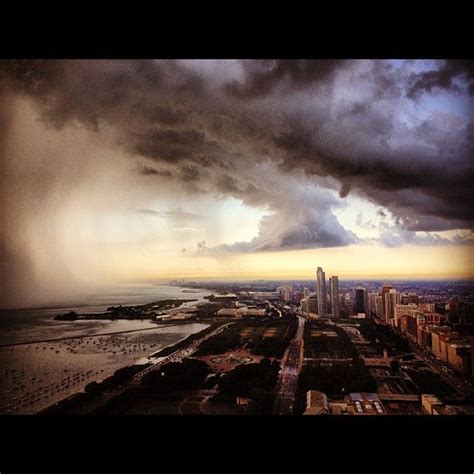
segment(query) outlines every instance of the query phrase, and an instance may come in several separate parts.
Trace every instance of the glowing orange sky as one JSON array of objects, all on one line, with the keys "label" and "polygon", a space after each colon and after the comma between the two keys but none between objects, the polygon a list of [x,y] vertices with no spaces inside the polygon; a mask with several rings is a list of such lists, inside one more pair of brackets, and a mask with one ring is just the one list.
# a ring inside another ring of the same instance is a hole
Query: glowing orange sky
[{"label": "glowing orange sky", "polygon": [[[240,255],[215,258],[209,257],[161,256],[155,260],[148,254],[126,258],[110,259],[105,276],[110,279],[127,280],[145,280],[151,278],[231,278],[241,279],[248,278],[284,279],[313,278],[317,266],[324,267],[328,275],[338,275],[342,278],[426,278],[430,279],[465,278],[473,277],[473,246],[409,246],[394,248],[375,246],[350,246],[337,248],[315,249]],[[107,251],[104,257],[108,260]]]}]

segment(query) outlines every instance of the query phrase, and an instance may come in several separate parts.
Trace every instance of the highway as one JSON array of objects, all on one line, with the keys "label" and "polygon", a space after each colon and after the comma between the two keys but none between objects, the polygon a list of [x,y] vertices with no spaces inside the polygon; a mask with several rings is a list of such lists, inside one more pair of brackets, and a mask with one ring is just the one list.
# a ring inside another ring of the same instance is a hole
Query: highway
[{"label": "highway", "polygon": [[140,382],[143,376],[148,373],[158,370],[166,364],[172,362],[179,362],[196,352],[202,342],[218,334],[228,327],[235,323],[231,322],[223,325],[210,332],[204,336],[194,341],[187,347],[178,350],[147,367],[143,370],[139,372],[135,375],[132,383],[136,383]]},{"label": "highway", "polygon": [[474,388],[472,383],[466,376],[465,378],[458,374],[445,363],[441,360],[437,359],[435,355],[421,348],[414,343],[409,341],[410,346],[412,350],[419,358],[423,360],[432,371],[439,374],[441,378],[454,387],[456,391],[464,396],[466,396],[474,392]]},{"label": "highway", "polygon": [[190,345],[182,349],[177,350],[168,356],[159,359],[135,375],[130,382],[109,392],[104,393],[100,398],[93,401],[80,409],[80,414],[91,414],[106,405],[111,400],[126,392],[130,387],[139,385],[139,384],[144,375],[153,371],[159,370],[166,364],[170,362],[178,362],[191,355],[198,349],[201,343],[226,329],[230,325],[235,324],[234,322],[230,322],[216,328],[216,329],[201,337],[192,342]]},{"label": "highway", "polygon": [[277,312],[278,312],[280,319],[282,316],[282,311],[272,304],[272,303],[267,300],[266,302],[269,306],[271,308]]},{"label": "highway", "polygon": [[[459,394],[466,396],[474,392],[474,387],[472,381],[458,373],[447,364],[439,359],[429,351],[421,347],[406,337],[404,338],[410,346],[412,353],[416,355],[419,359],[423,360],[426,364],[434,373],[438,373],[443,380],[454,387]],[[384,323],[374,319],[375,323],[386,326]],[[388,326],[394,332],[398,334],[392,327]]]},{"label": "highway", "polygon": [[293,412],[293,405],[296,392],[298,376],[302,365],[303,343],[303,339],[305,320],[302,316],[298,316],[298,326],[296,334],[285,354],[282,361],[282,368],[280,372],[279,380],[274,407],[273,414],[280,415],[291,415]]}]

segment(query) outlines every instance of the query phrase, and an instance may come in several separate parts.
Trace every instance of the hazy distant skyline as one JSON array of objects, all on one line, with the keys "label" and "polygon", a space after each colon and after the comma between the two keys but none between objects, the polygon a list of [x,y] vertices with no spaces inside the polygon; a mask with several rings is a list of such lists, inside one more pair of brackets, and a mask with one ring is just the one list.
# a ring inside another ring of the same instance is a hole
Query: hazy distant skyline
[{"label": "hazy distant skyline", "polygon": [[474,124],[474,68],[469,61],[294,61],[226,61],[182,60],[44,61],[0,61],[0,159],[1,173],[0,290],[3,305],[25,306],[81,293],[101,283],[181,278],[313,278],[317,265],[342,278],[462,278],[474,276],[472,261],[474,245],[472,227]]}]

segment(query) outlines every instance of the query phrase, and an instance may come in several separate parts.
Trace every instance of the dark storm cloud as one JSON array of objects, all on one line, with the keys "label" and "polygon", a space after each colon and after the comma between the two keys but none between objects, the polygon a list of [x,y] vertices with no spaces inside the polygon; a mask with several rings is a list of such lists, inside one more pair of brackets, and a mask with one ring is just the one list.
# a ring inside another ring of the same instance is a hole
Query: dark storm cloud
[{"label": "dark storm cloud", "polygon": [[136,169],[138,173],[138,174],[146,176],[172,177],[172,173],[168,170],[159,170],[153,167],[146,165],[142,163],[138,163]]},{"label": "dark storm cloud", "polygon": [[[459,79],[472,86],[472,63],[450,61],[441,64],[437,70],[406,75],[389,62],[368,62],[329,60],[244,61],[228,67],[239,68],[241,75],[207,75],[178,61],[138,61],[0,61],[0,86],[9,93],[22,95],[34,100],[47,124],[58,129],[71,125],[81,125],[98,131],[108,127],[116,131],[118,144],[131,155],[148,160],[150,164],[138,164],[137,172],[146,176],[176,180],[187,193],[209,192],[241,198],[246,204],[270,208],[277,216],[278,232],[268,224],[252,244],[240,246],[251,250],[346,245],[357,240],[339,224],[331,212],[337,201],[321,204],[320,196],[312,197],[296,192],[297,199],[290,199],[293,207],[308,206],[309,212],[296,217],[279,194],[292,193],[292,189],[274,188],[275,177],[303,172],[309,180],[333,179],[332,188],[342,199],[356,192],[389,209],[407,230],[440,230],[472,227],[473,125],[456,122],[457,118],[439,115],[408,125],[399,116],[416,100],[421,90],[428,94],[436,87],[452,88]],[[265,173],[257,173],[258,166],[266,162],[272,163]]]},{"label": "dark storm cloud", "polygon": [[340,60],[267,60],[265,61],[248,61],[244,63],[244,73],[245,77],[243,82],[232,81],[225,86],[225,89],[228,94],[242,99],[255,98],[268,95],[272,93],[273,89],[286,80],[289,88],[294,88],[298,89],[313,84],[322,82],[331,78],[334,72],[346,63]]},{"label": "dark storm cloud", "polygon": [[76,121],[88,126],[99,127],[101,120],[115,123],[122,120],[137,119],[151,123],[172,124],[182,120],[182,112],[174,106],[178,97],[185,99],[200,92],[202,82],[200,78],[189,72],[184,73],[174,60],[163,63],[145,60],[110,60],[100,61],[78,60],[61,61],[57,60],[23,60],[19,61],[1,60],[0,65],[4,86],[18,92],[26,94],[38,101],[45,121],[56,128],[62,128],[68,123]]},{"label": "dark storm cloud", "polygon": [[135,104],[132,110],[135,110],[138,114],[142,114],[144,118],[152,123],[160,124],[167,126],[173,126],[184,122],[185,120],[184,111],[179,109],[175,110],[170,106],[151,106],[151,107],[146,104]]},{"label": "dark storm cloud", "polygon": [[433,70],[423,72],[413,78],[407,90],[407,97],[414,98],[419,94],[423,92],[431,92],[434,88],[445,89],[450,89],[460,93],[459,86],[455,83],[455,79],[461,77],[466,80],[468,87],[469,94],[474,96],[474,61],[470,60],[446,60],[440,68]]},{"label": "dark storm cloud", "polygon": [[213,156],[221,152],[219,144],[214,140],[209,140],[203,132],[191,129],[152,129],[145,132],[139,132],[132,137],[134,144],[132,150],[141,155],[153,159],[174,162],[185,160],[191,160],[196,163],[205,164],[209,156]]},{"label": "dark storm cloud", "polygon": [[[438,113],[410,127],[398,122],[400,110],[379,106],[378,101],[373,100],[342,107],[322,120],[298,120],[281,133],[273,136],[274,145],[283,152],[283,158],[278,164],[285,173],[297,167],[305,170],[308,175],[333,176],[341,181],[340,196],[345,198],[353,188],[370,198],[374,202],[388,207],[396,214],[408,216],[422,213],[422,218],[413,223],[409,230],[442,230],[461,227],[468,228],[472,225],[473,177],[473,154],[472,123],[463,124],[460,118],[446,113]],[[401,103],[403,89],[390,67],[383,67],[377,63],[377,74],[372,79],[373,84],[372,97],[381,97],[382,105],[389,99],[392,106]]]},{"label": "dark storm cloud", "polygon": [[100,68],[94,67],[94,61],[59,61],[55,60],[13,61],[5,60],[0,64],[0,68],[9,80],[6,84],[16,91],[27,94],[39,102],[42,106],[41,110],[44,120],[50,125],[59,129],[63,127],[68,123],[75,120],[87,126],[95,128],[99,128],[99,118],[103,118],[114,112],[115,108],[129,99],[131,91],[135,88],[143,88],[145,82],[154,80],[159,82],[162,78],[156,67],[156,74],[151,74],[149,66],[131,61],[104,62]]}]

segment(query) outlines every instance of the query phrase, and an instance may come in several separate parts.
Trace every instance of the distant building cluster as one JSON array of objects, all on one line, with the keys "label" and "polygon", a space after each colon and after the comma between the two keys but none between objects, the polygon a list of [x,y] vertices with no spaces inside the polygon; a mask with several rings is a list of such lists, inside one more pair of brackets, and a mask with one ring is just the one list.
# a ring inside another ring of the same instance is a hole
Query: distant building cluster
[{"label": "distant building cluster", "polygon": [[312,294],[309,289],[305,288],[302,295],[298,292],[294,292],[290,286],[285,287],[281,287],[281,295],[282,299],[299,303],[302,311],[309,317],[322,317],[339,318],[345,316],[361,317],[366,314],[368,306],[367,293],[365,289],[361,288],[356,289],[355,301],[350,294],[341,295],[339,288],[339,277],[335,275],[330,277],[327,286],[325,272],[322,267],[318,267],[316,271],[315,290]]},{"label": "distant building cluster", "polygon": [[295,303],[300,305],[302,311],[311,317],[312,316],[324,317],[328,316],[337,318],[341,317],[339,286],[338,277],[334,276],[329,279],[329,292],[327,288],[325,273],[321,267],[318,267],[316,274],[315,291],[311,292],[309,288],[304,288],[303,291],[295,291],[291,285],[282,286],[277,288],[281,299],[285,301]]},{"label": "distant building cluster", "polygon": [[[474,322],[474,302],[460,302],[457,297],[451,297],[447,304],[430,302],[412,292],[402,293],[390,284],[385,284],[377,291],[369,291],[362,286],[358,286],[352,291],[340,294],[338,276],[330,276],[327,286],[325,270],[317,266],[314,293],[307,288],[296,292],[291,285],[278,287],[277,291],[281,299],[299,305],[302,312],[309,318],[346,318],[359,319],[369,317],[377,318],[404,335],[413,342],[430,351],[437,357],[461,373],[472,374],[474,365],[473,345],[474,337],[466,335],[468,331],[463,329],[465,324],[472,326]],[[457,322],[453,327],[452,321]]]},{"label": "distant building cluster", "polygon": [[[417,294],[402,294],[390,285],[383,285],[379,293],[369,293],[368,298],[369,314],[381,320],[406,336],[413,342],[430,351],[438,358],[444,361],[454,369],[462,373],[470,374],[474,365],[474,360],[472,348],[473,338],[454,330],[448,323],[456,317],[457,321],[461,315],[461,306],[458,298],[451,298],[448,304],[444,306],[444,315],[439,312],[440,307],[434,303],[422,302]],[[472,305],[468,303],[463,308],[462,320],[471,324],[474,320],[474,314]],[[458,325],[462,331],[462,324]]]},{"label": "distant building cluster", "polygon": [[[306,409],[303,415],[386,415],[387,413],[379,396],[375,393],[351,393],[347,395],[341,400],[329,400],[325,393],[315,390],[309,390],[306,395]],[[473,407],[469,405],[457,405],[445,404],[436,396],[432,394],[422,394],[420,398],[422,412],[427,415],[474,415]]]}]

